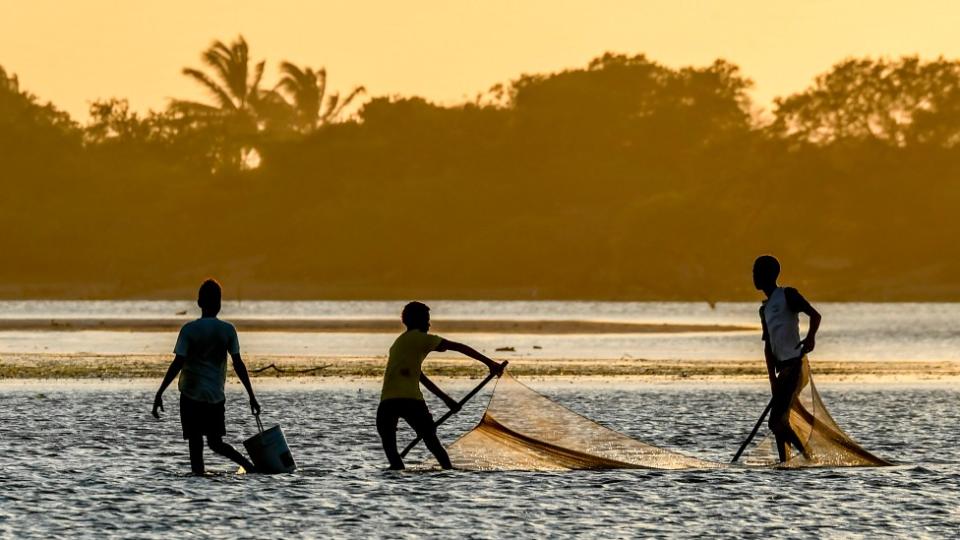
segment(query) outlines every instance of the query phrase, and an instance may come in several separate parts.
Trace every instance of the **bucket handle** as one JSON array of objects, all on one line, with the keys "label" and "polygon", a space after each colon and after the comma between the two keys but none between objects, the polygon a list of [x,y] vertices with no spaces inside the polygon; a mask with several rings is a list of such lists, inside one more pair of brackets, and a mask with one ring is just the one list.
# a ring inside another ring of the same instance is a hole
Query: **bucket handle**
[{"label": "bucket handle", "polygon": [[259,433],[263,433],[263,428],[262,423],[260,419],[260,415],[256,412],[254,415],[258,427]]}]

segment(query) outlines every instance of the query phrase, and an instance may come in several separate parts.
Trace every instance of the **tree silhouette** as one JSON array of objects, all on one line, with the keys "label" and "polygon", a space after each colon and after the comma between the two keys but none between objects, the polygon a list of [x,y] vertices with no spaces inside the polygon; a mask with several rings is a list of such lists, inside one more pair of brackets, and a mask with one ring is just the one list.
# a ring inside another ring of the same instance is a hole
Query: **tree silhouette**
[{"label": "tree silhouette", "polygon": [[[820,297],[842,300],[960,300],[960,262],[953,224],[960,201],[960,62],[942,59],[846,60],[816,79],[808,89],[778,101],[772,126],[754,117],[746,92],[751,83],[736,66],[722,60],[703,66],[673,68],[637,55],[606,54],[579,68],[525,76],[492,89],[488,100],[446,106],[413,96],[373,96],[353,118],[344,118],[345,104],[358,99],[329,95],[324,71],[284,64],[278,85],[264,83],[263,63],[253,63],[243,40],[215,44],[205,53],[203,70],[184,70],[213,97],[201,103],[178,101],[162,112],[135,113],[123,99],[97,100],[91,106],[91,121],[82,129],[65,114],[23,90],[15,77],[0,68],[0,186],[1,252],[17,264],[0,265],[0,294],[19,296],[160,297],[177,288],[185,273],[200,272],[244,278],[244,294],[275,298],[385,298],[430,295],[465,298],[753,299],[747,268],[757,253],[773,251],[791,263],[790,281]],[[242,169],[243,149],[257,148],[265,158],[256,170],[220,178],[210,170]],[[434,248],[412,257],[409,238],[428,238]],[[444,260],[470,260],[452,271]]]},{"label": "tree silhouette", "polygon": [[90,114],[91,120],[84,130],[86,140],[91,143],[99,144],[111,141],[124,142],[145,140],[149,135],[149,127],[136,112],[131,111],[128,100],[124,99],[111,98],[106,100],[96,100],[90,104]]},{"label": "tree silhouette", "polygon": [[177,112],[213,130],[211,134],[217,140],[215,146],[218,150],[216,159],[222,167],[229,169],[255,168],[259,163],[259,154],[256,149],[257,136],[262,126],[261,111],[269,106],[269,93],[260,89],[266,61],[260,61],[250,68],[249,47],[242,35],[229,45],[217,40],[202,54],[202,60],[212,72],[212,75],[194,68],[183,68],[182,73],[202,86],[214,99],[213,105],[191,101],[174,100],[172,107]]},{"label": "tree silhouette", "polygon": [[772,128],[777,136],[818,144],[847,140],[874,140],[897,146],[918,143],[952,146],[960,141],[960,62],[941,59],[923,63],[915,55],[897,60],[877,59],[848,59],[837,64],[827,73],[817,76],[812,86],[800,93],[776,100],[775,121]]},{"label": "tree silhouette", "polygon": [[11,156],[24,155],[13,149],[22,148],[31,154],[44,154],[51,150],[45,145],[74,144],[80,141],[80,127],[67,114],[49,103],[41,105],[33,94],[21,90],[18,77],[0,67],[0,147]]},{"label": "tree silhouette", "polygon": [[514,109],[520,126],[531,134],[530,139],[544,141],[554,140],[577,152],[617,148],[657,153],[666,145],[673,150],[694,149],[733,133],[743,133],[750,130],[749,103],[746,93],[752,82],[740,75],[737,66],[719,60],[707,68],[670,69],[647,59],[644,55],[630,56],[609,53],[594,60],[584,69],[572,69],[553,74],[523,76],[512,84],[510,91],[510,107]]},{"label": "tree silhouette", "polygon": [[293,111],[293,123],[296,130],[302,133],[309,133],[324,125],[337,120],[343,112],[357,97],[366,91],[362,85],[354,88],[342,100],[339,93],[327,94],[327,74],[325,69],[314,70],[308,67],[301,68],[289,62],[283,62],[280,67],[281,79],[275,88],[288,96]]},{"label": "tree silhouette", "polygon": [[0,68],[0,91],[8,93],[19,93],[19,82],[17,76],[14,74],[8,74],[1,65]]}]

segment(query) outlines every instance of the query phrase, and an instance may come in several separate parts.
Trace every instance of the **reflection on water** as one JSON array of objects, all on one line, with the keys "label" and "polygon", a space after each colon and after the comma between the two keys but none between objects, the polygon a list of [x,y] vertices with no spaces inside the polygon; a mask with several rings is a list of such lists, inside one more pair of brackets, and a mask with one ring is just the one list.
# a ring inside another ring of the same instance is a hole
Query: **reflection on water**
[{"label": "reflection on water", "polygon": [[[189,477],[186,445],[180,438],[175,391],[167,395],[167,414],[160,423],[149,418],[153,383],[68,386],[52,383],[2,388],[0,455],[0,536],[45,538],[68,530],[71,535],[158,538],[191,533],[203,536],[278,537],[286,535],[421,536],[425,533],[495,538],[557,534],[592,534],[606,537],[667,534],[875,536],[881,534],[952,536],[960,526],[960,450],[956,444],[959,391],[942,387],[827,386],[822,393],[841,424],[869,450],[907,464],[885,469],[800,470],[629,471],[545,473],[386,472],[374,429],[376,382],[306,385],[295,382],[260,388],[267,422],[281,421],[301,469],[296,474],[271,477],[224,474],[209,478]],[[710,459],[727,460],[763,405],[767,396],[762,385],[596,385],[583,388],[568,381],[532,385],[569,407],[640,439]],[[228,395],[228,440],[235,443],[256,431],[239,392]],[[441,430],[448,443],[478,419],[483,405],[481,396]],[[222,459],[208,455],[208,467],[226,473],[232,468]],[[469,382],[450,388],[462,394]],[[400,440],[413,436],[405,427]]]},{"label": "reflection on water", "polygon": [[[816,305],[825,316],[815,356],[817,360],[960,360],[960,304],[862,303],[825,303]],[[660,360],[739,360],[763,357],[758,332],[671,334],[561,335],[518,335],[470,334],[449,336],[470,342],[490,354],[500,347],[513,347],[516,352],[497,354],[502,357],[605,359],[627,357]],[[703,303],[619,302],[471,302],[431,301],[435,318],[564,319],[624,320],[653,323],[733,324],[757,325],[757,303],[720,303],[713,309]],[[0,331],[0,352],[100,353],[104,354],[169,353],[176,336],[172,333],[111,332],[58,332]],[[340,356],[373,356],[385,354],[394,336],[383,334],[333,334],[266,332],[245,332],[240,338],[248,354]],[[15,302],[0,302],[0,317],[171,317],[186,311],[184,318],[199,315],[191,301],[81,302],[47,301]],[[397,317],[404,302],[226,302],[222,316],[228,320],[232,317]]]}]

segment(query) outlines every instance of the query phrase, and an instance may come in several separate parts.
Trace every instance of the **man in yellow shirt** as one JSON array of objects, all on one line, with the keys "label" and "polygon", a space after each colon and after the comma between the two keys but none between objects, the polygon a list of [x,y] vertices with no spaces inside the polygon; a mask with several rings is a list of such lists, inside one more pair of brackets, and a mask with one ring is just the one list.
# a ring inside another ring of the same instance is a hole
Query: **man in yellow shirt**
[{"label": "man in yellow shirt", "polygon": [[501,365],[470,347],[429,334],[430,322],[429,307],[419,302],[410,302],[404,307],[401,318],[407,330],[396,339],[389,351],[389,357],[385,371],[380,404],[377,411],[377,429],[392,470],[400,470],[405,467],[396,445],[396,432],[399,419],[403,418],[424,442],[444,470],[452,467],[449,458],[437,436],[435,426],[419,387],[420,383],[441,399],[452,409],[460,408],[458,403],[442,391],[422,373],[422,363],[429,352],[453,350],[484,363],[493,374],[500,375],[503,369]]}]

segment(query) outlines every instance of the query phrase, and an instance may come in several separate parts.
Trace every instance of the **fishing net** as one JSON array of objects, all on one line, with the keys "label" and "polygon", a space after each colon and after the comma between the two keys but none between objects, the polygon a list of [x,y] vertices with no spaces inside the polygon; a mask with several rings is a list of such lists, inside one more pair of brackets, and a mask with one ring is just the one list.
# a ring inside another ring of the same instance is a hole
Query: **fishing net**
[{"label": "fishing net", "polygon": [[721,466],[716,463],[698,459],[647,444],[605,427],[562,406],[519,382],[508,373],[504,373],[498,383],[480,423],[473,429],[447,448],[454,468],[469,470],[552,470],[632,468],[667,469],[708,468]]},{"label": "fishing net", "polygon": [[[784,466],[792,467],[882,466],[891,464],[887,461],[876,456],[864,449],[851,437],[844,432],[829,413],[815,386],[811,374],[808,360],[804,356],[800,378],[800,390],[789,415],[791,427],[803,442],[808,454],[806,457],[792,447],[788,447],[788,458]],[[746,452],[742,461],[745,465],[760,466],[779,465],[779,456],[774,435],[769,434],[754,447]]]},{"label": "fishing net", "polygon": [[[479,424],[447,448],[454,468],[466,470],[526,470],[537,471],[556,470],[633,468],[664,469],[719,468],[727,465],[696,458],[645,443],[603,426],[568,409],[524,385],[507,372],[500,379]],[[792,452],[785,466],[793,467],[830,466],[873,466],[890,464],[863,449],[839,427],[827,411],[810,377],[809,366],[804,359],[800,393],[791,413],[790,423],[808,447],[809,459],[796,452]],[[779,464],[774,436],[767,436],[746,453],[742,461],[745,465],[766,467]]]}]

